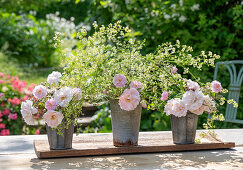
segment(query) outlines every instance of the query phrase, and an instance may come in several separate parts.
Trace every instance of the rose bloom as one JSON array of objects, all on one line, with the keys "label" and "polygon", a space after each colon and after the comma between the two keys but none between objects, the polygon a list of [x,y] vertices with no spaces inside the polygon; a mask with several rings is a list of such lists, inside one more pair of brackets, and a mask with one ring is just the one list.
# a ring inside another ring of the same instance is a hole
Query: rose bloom
[{"label": "rose bloom", "polygon": [[113,79],[113,84],[117,87],[124,87],[127,81],[125,76],[120,74],[116,74]]},{"label": "rose bloom", "polygon": [[0,118],[3,116],[2,111],[0,111]]},{"label": "rose bloom", "polygon": [[171,73],[174,74],[178,71],[177,67],[175,66],[173,66],[172,69]]},{"label": "rose bloom", "polygon": [[200,89],[200,87],[198,83],[194,81],[193,82],[190,78],[187,82],[187,87],[190,91],[191,90],[195,91]]},{"label": "rose bloom", "polygon": [[52,73],[48,75],[47,81],[49,84],[58,83],[59,82],[61,77],[62,77],[62,74],[60,72],[54,71]]},{"label": "rose bloom", "polygon": [[42,85],[39,85],[35,87],[33,91],[34,97],[38,99],[42,99],[42,98],[46,97],[47,93],[47,91],[46,87]]},{"label": "rose bloom", "polygon": [[80,89],[78,88],[73,88],[72,91],[73,91],[73,95],[75,100],[80,100],[82,96],[82,93]]},{"label": "rose bloom", "polygon": [[4,129],[5,128],[5,124],[1,123],[0,124],[0,129]]},{"label": "rose bloom", "polygon": [[21,102],[21,100],[15,97],[13,98],[15,99],[12,99],[8,100],[12,103],[11,104],[15,105],[19,105]]},{"label": "rose bloom", "polygon": [[73,96],[73,92],[71,88],[64,86],[66,87],[62,87],[59,91],[58,89],[54,94],[54,99],[57,103],[58,104],[62,107],[64,107],[72,100]]},{"label": "rose bloom", "polygon": [[186,103],[188,110],[192,112],[198,109],[202,106],[204,100],[204,96],[202,92],[200,91],[187,91],[187,92],[183,94],[183,96],[182,100]]},{"label": "rose bloom", "polygon": [[130,88],[132,89],[128,89],[124,90],[123,94],[121,95],[119,100],[119,104],[121,108],[122,109],[128,111],[134,110],[139,104],[140,100],[140,95],[138,91],[134,88]]},{"label": "rose bloom", "polygon": [[46,122],[49,127],[53,128],[57,128],[58,125],[61,124],[62,121],[64,117],[62,113],[60,112],[50,110],[46,112],[43,116],[44,121]]},{"label": "rose bloom", "polygon": [[10,133],[9,129],[3,129],[0,134],[0,135],[5,136],[9,135]]},{"label": "rose bloom", "polygon": [[37,129],[35,133],[35,135],[39,135],[40,133],[40,129]]},{"label": "rose bloom", "polygon": [[206,95],[205,97],[204,95],[204,102],[203,103],[204,107],[204,111],[208,112],[209,113],[210,113],[214,110],[216,110],[216,105],[215,107],[216,103],[208,96],[210,95]]},{"label": "rose bloom", "polygon": [[166,101],[164,100],[168,100],[168,96],[169,96],[168,92],[165,91],[164,93],[163,91],[162,95],[161,100]]},{"label": "rose bloom", "polygon": [[0,93],[0,98],[4,97],[6,95],[4,93]]},{"label": "rose bloom", "polygon": [[202,106],[197,109],[198,110],[190,111],[193,113],[198,115],[202,115],[205,109],[204,105],[202,105]]},{"label": "rose bloom", "polygon": [[34,107],[33,106],[33,102],[29,100],[28,100],[24,102],[22,102],[21,107],[21,113],[26,123],[30,125],[34,125],[36,120],[35,120],[33,115],[37,113],[39,111]]},{"label": "rose bloom", "polygon": [[45,108],[48,110],[55,110],[57,108],[57,104],[55,100],[53,99],[48,99],[45,103]]},{"label": "rose bloom", "polygon": [[130,84],[130,88],[134,88],[141,92],[141,91],[143,87],[141,82],[137,81],[132,81]]},{"label": "rose bloom", "polygon": [[167,100],[166,106],[165,104],[164,111],[165,111],[167,116],[171,115],[172,113],[173,115],[173,104],[174,100],[175,100],[177,99],[172,99],[168,101]]},{"label": "rose bloom", "polygon": [[18,117],[16,113],[12,114],[11,112],[8,116],[9,119],[13,120],[17,120],[17,116]]},{"label": "rose bloom", "polygon": [[3,115],[9,115],[10,111],[8,108],[6,108],[2,111]]},{"label": "rose bloom", "polygon": [[143,102],[142,100],[141,105],[143,108],[147,108],[147,105],[144,100]]},{"label": "rose bloom", "polygon": [[0,80],[0,84],[6,83],[2,80]]},{"label": "rose bloom", "polygon": [[4,73],[0,72],[0,77],[3,78],[4,78]]},{"label": "rose bloom", "polygon": [[178,117],[181,117],[186,116],[187,112],[187,107],[184,101],[179,99],[180,100],[174,100],[173,103],[173,107],[172,111],[173,109],[173,114]]},{"label": "rose bloom", "polygon": [[222,89],[221,83],[216,80],[215,79],[212,83],[212,91],[216,93],[220,92]]}]

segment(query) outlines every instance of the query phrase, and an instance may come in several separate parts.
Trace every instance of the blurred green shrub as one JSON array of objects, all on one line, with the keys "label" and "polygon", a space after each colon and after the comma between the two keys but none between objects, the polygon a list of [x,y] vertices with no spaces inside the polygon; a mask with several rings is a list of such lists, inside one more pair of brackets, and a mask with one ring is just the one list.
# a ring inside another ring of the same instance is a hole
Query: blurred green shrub
[{"label": "blurred green shrub", "polygon": [[32,63],[35,67],[44,66],[48,66],[52,65],[55,61],[52,57],[55,50],[52,46],[52,39],[55,30],[47,22],[43,20],[39,21],[32,15],[27,14],[17,15],[13,13],[4,13],[0,11],[0,48],[2,52],[17,59],[21,63]]}]

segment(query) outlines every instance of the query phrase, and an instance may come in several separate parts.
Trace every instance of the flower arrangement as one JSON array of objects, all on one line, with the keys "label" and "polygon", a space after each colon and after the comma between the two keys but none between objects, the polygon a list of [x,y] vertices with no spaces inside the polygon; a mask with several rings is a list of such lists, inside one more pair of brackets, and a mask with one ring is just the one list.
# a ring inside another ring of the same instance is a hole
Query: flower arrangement
[{"label": "flower arrangement", "polygon": [[69,50],[69,55],[65,57],[63,61],[64,69],[64,73],[63,78],[69,85],[78,84],[85,93],[85,98],[87,102],[94,103],[104,100],[115,99],[119,99],[119,104],[122,109],[128,111],[134,110],[141,102],[146,107],[142,100],[143,96],[143,89],[146,88],[145,77],[144,71],[147,71],[143,61],[144,59],[140,52],[140,51],[144,44],[143,42],[136,42],[135,40],[126,38],[126,34],[132,31],[127,27],[120,26],[120,21],[107,27],[102,26],[99,29],[95,22],[93,25],[96,31],[92,36],[86,37],[86,30],[82,29],[80,33],[78,33],[79,42],[77,48],[70,52]]},{"label": "flower arrangement", "polygon": [[32,134],[36,132],[36,128],[32,128],[32,129],[24,127],[24,123],[22,120],[20,112],[20,103],[30,98],[30,95],[32,91],[35,86],[35,84],[31,84],[27,87],[26,81],[22,81],[16,76],[5,75],[5,74],[0,72],[0,135],[18,135],[23,133],[28,134]]},{"label": "flower arrangement", "polygon": [[[142,56],[141,51],[144,45],[144,42],[137,41],[127,36],[131,31],[129,28],[121,26],[119,21],[106,27],[102,26],[98,29],[96,22],[93,25],[96,31],[92,36],[87,37],[87,33],[84,28],[77,35],[79,40],[76,48],[72,50],[64,50],[65,57],[63,61],[64,67],[64,80],[72,86],[73,83],[79,85],[85,93],[85,100],[92,102],[97,102],[106,99],[119,99],[119,104],[122,109],[127,111],[132,110],[140,103],[144,107],[154,110],[158,110],[162,112],[166,112],[167,115],[186,116],[188,111],[198,115],[203,114],[204,112],[213,114],[212,118],[203,127],[213,129],[213,120],[224,120],[223,115],[218,113],[217,107],[224,104],[225,100],[221,93],[227,93],[227,90],[222,88],[220,82],[216,81],[209,83],[200,82],[200,78],[191,73],[191,69],[197,70],[201,70],[203,66],[210,67],[214,67],[214,61],[221,57],[209,51],[207,54],[204,50],[199,55],[194,55],[192,47],[183,45],[178,41],[174,45],[170,43],[165,43],[159,46],[154,53],[150,53]],[[232,102],[236,108],[238,104],[231,100],[227,102]],[[61,42],[57,37],[57,42]]]},{"label": "flower arrangement", "polygon": [[21,107],[21,113],[25,121],[29,125],[34,125],[36,122],[36,120],[40,120],[42,118],[49,127],[58,129],[59,134],[61,134],[62,127],[58,126],[66,122],[65,127],[66,129],[72,123],[77,124],[76,120],[81,112],[82,106],[82,93],[80,89],[75,87],[75,88],[68,87],[64,85],[61,81],[62,73],[55,71],[48,75],[47,82],[45,82],[40,85],[36,86],[33,90],[33,95],[31,99],[26,101],[22,102]]},{"label": "flower arrangement", "polygon": [[[173,45],[170,43],[165,43],[158,47],[158,48],[154,54],[147,54],[147,61],[152,73],[146,77],[151,81],[146,85],[150,88],[145,93],[151,108],[163,111],[168,115],[174,115],[178,117],[186,116],[188,112],[200,115],[204,113],[212,113],[212,118],[207,120],[209,121],[203,125],[206,129],[210,129],[214,128],[213,121],[216,120],[224,121],[224,116],[218,113],[217,106],[225,104],[225,99],[222,94],[227,92],[227,90],[222,88],[221,83],[216,80],[206,83],[200,82],[200,77],[195,76],[189,69],[194,69],[201,70],[203,66],[214,66],[214,61],[221,57],[209,51],[207,55],[203,50],[199,55],[193,56],[192,52],[193,50],[191,46],[181,45],[179,41]],[[233,103],[235,108],[239,105],[235,101],[229,100],[229,102]],[[194,81],[190,80],[194,78]]]}]

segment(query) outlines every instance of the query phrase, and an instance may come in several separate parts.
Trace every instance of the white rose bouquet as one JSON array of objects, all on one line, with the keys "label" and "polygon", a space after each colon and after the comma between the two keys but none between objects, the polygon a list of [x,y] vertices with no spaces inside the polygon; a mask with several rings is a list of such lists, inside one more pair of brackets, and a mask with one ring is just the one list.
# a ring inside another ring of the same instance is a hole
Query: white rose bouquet
[{"label": "white rose bouquet", "polygon": [[71,122],[77,125],[76,120],[81,112],[82,108],[82,93],[80,89],[75,87],[75,88],[68,87],[62,84],[61,81],[62,73],[54,71],[48,77],[46,82],[39,85],[34,88],[33,92],[33,96],[31,100],[27,100],[21,104],[21,113],[25,121],[29,125],[35,125],[36,121],[42,118],[48,126],[52,128],[56,128],[60,131],[60,126],[63,122],[64,118],[66,123],[68,124],[64,124],[66,129]]}]

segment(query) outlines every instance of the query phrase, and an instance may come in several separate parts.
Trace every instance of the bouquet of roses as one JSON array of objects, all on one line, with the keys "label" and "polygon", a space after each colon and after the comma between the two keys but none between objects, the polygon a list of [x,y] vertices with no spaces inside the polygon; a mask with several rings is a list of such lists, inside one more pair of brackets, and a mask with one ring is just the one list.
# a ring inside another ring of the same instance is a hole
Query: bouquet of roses
[{"label": "bouquet of roses", "polygon": [[78,88],[74,88],[68,87],[64,85],[60,82],[62,76],[61,73],[55,71],[48,75],[47,82],[41,84],[35,87],[33,91],[33,97],[31,100],[27,100],[21,104],[21,113],[26,123],[30,125],[34,125],[36,121],[42,118],[49,127],[54,128],[61,130],[59,125],[63,123],[64,118],[69,124],[73,122],[75,123],[75,119],[79,117],[79,113],[81,113],[82,105],[82,91]]},{"label": "bouquet of roses", "polygon": [[129,83],[124,75],[120,74],[116,74],[113,79],[113,83],[110,87],[109,85],[110,88],[106,89],[104,92],[109,98],[114,99],[119,98],[119,104],[121,108],[122,109],[128,111],[134,110],[141,102],[142,107],[146,108],[147,107],[145,102],[143,101],[141,101],[140,92],[142,91],[143,87],[142,83],[138,81],[132,81]]}]

